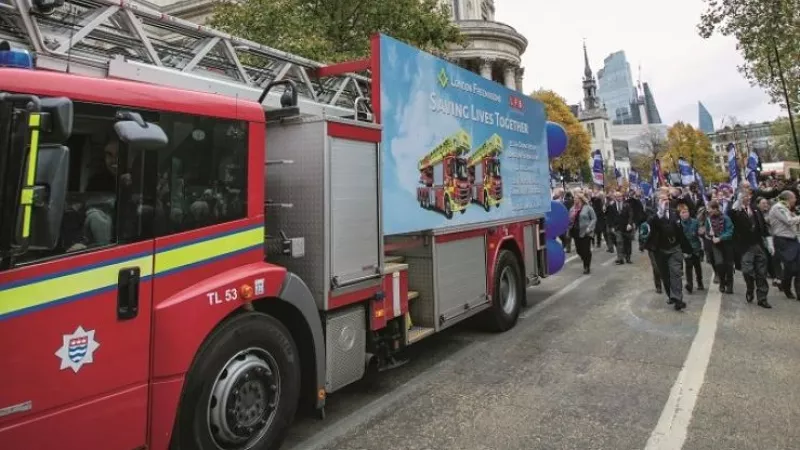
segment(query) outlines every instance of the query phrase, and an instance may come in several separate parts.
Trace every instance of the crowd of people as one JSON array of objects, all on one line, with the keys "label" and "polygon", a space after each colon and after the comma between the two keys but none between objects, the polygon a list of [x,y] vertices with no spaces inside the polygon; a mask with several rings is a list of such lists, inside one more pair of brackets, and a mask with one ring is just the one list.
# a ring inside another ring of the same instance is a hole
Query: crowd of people
[{"label": "crowd of people", "polygon": [[755,187],[744,181],[735,189],[725,185],[700,193],[696,182],[684,187],[666,186],[658,188],[647,198],[639,188],[605,190],[598,188],[553,189],[553,200],[562,202],[569,212],[569,229],[560,239],[567,253],[571,253],[573,245],[583,264],[584,274],[591,274],[592,246],[600,249],[605,241],[606,252],[616,253],[616,265],[632,264],[633,243],[637,241],[639,250],[647,253],[651,264],[655,292],[666,294],[668,303],[679,311],[687,307],[683,292],[705,291],[703,260],[713,268],[712,283],[718,284],[721,294],[733,294],[735,271],[741,271],[746,287],[745,298],[748,303],[755,301],[762,308],[773,308],[767,299],[771,282],[789,299],[800,298],[800,213],[797,209],[798,182],[768,180]]}]

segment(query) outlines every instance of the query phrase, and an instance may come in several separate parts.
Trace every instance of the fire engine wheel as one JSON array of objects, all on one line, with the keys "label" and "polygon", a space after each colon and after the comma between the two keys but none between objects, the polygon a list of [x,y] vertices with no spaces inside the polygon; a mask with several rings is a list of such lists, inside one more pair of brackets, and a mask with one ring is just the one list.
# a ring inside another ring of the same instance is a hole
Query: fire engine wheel
[{"label": "fire engine wheel", "polygon": [[495,266],[492,306],[489,310],[489,326],[496,331],[505,331],[511,329],[517,322],[524,300],[525,286],[520,265],[518,259],[511,251],[501,250]]},{"label": "fire engine wheel", "polygon": [[298,404],[300,372],[298,352],[289,332],[280,322],[264,314],[251,312],[233,318],[216,330],[201,349],[188,376],[180,410],[177,433],[179,447],[184,450],[266,450],[278,448],[294,416]]},{"label": "fire engine wheel", "polygon": [[452,219],[453,216],[453,212],[450,203],[450,199],[447,195],[444,198],[444,214],[447,219]]}]

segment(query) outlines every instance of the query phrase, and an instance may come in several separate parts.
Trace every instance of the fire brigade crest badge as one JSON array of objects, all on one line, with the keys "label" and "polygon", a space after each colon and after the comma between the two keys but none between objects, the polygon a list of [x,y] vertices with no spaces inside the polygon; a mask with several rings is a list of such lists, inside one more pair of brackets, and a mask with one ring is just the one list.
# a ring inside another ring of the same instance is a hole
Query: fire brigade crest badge
[{"label": "fire brigade crest badge", "polygon": [[93,353],[99,347],[99,343],[94,340],[95,330],[85,331],[81,325],[73,333],[63,335],[63,340],[62,345],[55,354],[61,359],[60,370],[72,369],[76,374],[84,364],[88,364],[93,362]]}]

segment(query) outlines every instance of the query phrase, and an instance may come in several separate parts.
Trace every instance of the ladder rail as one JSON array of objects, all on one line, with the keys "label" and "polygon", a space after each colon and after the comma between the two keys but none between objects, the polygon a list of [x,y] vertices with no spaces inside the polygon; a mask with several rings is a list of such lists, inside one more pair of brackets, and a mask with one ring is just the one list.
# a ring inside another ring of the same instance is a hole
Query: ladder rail
[{"label": "ladder rail", "polygon": [[[37,53],[37,66],[44,69],[67,71],[93,76],[119,76],[112,73],[111,66],[121,68],[120,55],[128,62],[137,66],[147,65],[149,69],[165,69],[152,72],[179,78],[183,74],[209,78],[208,86],[216,82],[224,82],[226,87],[216,92],[239,96],[239,90],[231,90],[230,83],[249,96],[253,90],[263,89],[268,83],[288,78],[295,82],[299,95],[306,105],[316,104],[316,110],[336,115],[352,114],[354,109],[360,108],[369,115],[368,103],[359,103],[355,100],[371,94],[371,79],[367,76],[357,73],[318,76],[324,65],[318,62],[172,16],[130,0],[65,0],[65,4],[48,15],[33,11],[28,0],[0,0],[0,40],[9,40],[14,44],[26,46]],[[276,107],[279,92],[268,97],[267,105]],[[162,84],[158,78],[147,79],[138,76],[137,80]],[[167,85],[181,84],[173,79]],[[193,86],[207,86],[204,82]]]}]

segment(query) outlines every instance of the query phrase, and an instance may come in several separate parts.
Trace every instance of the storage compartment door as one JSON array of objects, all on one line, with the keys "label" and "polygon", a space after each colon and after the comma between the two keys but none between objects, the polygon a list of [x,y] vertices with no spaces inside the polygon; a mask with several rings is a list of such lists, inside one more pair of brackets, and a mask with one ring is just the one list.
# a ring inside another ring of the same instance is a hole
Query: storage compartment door
[{"label": "storage compartment door", "polygon": [[379,220],[381,195],[378,183],[378,144],[329,137],[330,179],[329,207],[330,227],[330,274],[333,287],[342,286],[372,277],[379,278],[380,237]]},{"label": "storage compartment door", "polygon": [[463,315],[471,313],[475,308],[488,304],[489,300],[487,295],[485,241],[484,236],[475,237],[435,244],[435,278],[440,329],[446,326],[450,323],[459,321]]}]

